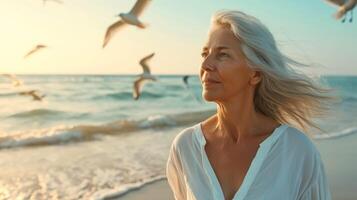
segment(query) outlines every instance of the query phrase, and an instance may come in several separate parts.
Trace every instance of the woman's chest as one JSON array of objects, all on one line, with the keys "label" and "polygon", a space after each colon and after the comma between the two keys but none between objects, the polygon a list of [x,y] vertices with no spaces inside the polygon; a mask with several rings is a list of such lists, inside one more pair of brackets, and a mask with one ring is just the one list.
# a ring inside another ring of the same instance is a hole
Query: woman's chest
[{"label": "woman's chest", "polygon": [[245,177],[247,173],[257,151],[257,148],[237,148],[227,149],[223,151],[213,147],[206,146],[206,153],[212,168],[219,183],[222,191],[226,199],[232,199],[239,189],[242,184]]}]

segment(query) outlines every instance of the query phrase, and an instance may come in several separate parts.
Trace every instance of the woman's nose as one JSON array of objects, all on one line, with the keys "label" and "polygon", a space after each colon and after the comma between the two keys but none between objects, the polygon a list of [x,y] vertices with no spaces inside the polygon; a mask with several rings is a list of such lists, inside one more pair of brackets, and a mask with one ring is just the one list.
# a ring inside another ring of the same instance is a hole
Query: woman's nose
[{"label": "woman's nose", "polygon": [[215,70],[215,64],[211,61],[209,57],[208,57],[203,61],[201,66],[202,70],[208,71],[212,71]]}]

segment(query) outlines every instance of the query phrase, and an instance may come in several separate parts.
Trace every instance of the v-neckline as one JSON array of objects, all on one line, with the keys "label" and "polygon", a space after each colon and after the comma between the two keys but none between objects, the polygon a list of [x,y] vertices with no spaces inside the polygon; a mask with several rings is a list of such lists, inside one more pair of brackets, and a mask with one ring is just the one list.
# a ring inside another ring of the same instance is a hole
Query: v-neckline
[{"label": "v-neckline", "polygon": [[[239,188],[235,193],[232,200],[243,200],[245,197],[259,170],[269,151],[271,146],[278,138],[281,134],[289,125],[283,124],[282,123],[279,127],[275,128],[271,135],[264,139],[259,145],[259,147],[251,163]],[[197,126],[197,130],[196,132],[201,148],[203,167],[207,174],[213,188],[215,199],[220,199],[225,200],[225,197],[217,176],[216,175],[212,166],[208,158],[205,148],[206,140],[203,132],[201,122]]]}]

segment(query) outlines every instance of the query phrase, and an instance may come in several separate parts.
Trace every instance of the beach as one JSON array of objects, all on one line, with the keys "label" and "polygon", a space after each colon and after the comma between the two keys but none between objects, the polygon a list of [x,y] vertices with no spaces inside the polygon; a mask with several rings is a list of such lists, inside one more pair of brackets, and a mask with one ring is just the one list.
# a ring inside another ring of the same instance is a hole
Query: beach
[{"label": "beach", "polygon": [[320,151],[322,158],[324,162],[327,176],[330,186],[332,197],[333,200],[357,200],[356,188],[357,190],[357,175],[356,171],[357,161],[357,153],[356,148],[357,144],[357,140],[356,129],[354,133],[343,137],[337,138],[330,140],[322,140],[317,142],[317,146]]},{"label": "beach", "polygon": [[134,191],[125,195],[122,197],[118,198],[118,200],[135,200],[146,199],[165,200],[174,200],[173,194],[172,193],[166,180],[162,180],[147,185],[137,191]]},{"label": "beach", "polygon": [[[0,107],[0,200],[25,199],[84,199],[174,199],[165,177],[165,169],[170,147],[175,136],[183,130],[211,116],[215,111],[215,104],[202,101],[201,94],[202,90],[198,76],[191,76],[188,88],[184,85],[181,75],[165,76],[158,76],[159,82],[146,84],[140,100],[134,101],[132,97],[132,84],[136,77],[117,75],[110,76],[96,75],[25,75],[19,76],[27,85],[14,88],[6,82],[0,82],[0,105],[8,105]],[[333,198],[339,200],[349,200],[356,199],[355,190],[357,177],[355,171],[357,154],[354,148],[357,144],[357,127],[356,123],[357,105],[357,97],[352,86],[357,85],[357,77],[334,76],[325,78],[330,85],[341,93],[342,101],[333,107],[333,114],[327,118],[316,122],[326,131],[324,135],[311,131],[311,137],[320,151],[324,162]],[[18,94],[30,87],[42,91],[46,96],[42,102],[33,101],[29,98]]]}]

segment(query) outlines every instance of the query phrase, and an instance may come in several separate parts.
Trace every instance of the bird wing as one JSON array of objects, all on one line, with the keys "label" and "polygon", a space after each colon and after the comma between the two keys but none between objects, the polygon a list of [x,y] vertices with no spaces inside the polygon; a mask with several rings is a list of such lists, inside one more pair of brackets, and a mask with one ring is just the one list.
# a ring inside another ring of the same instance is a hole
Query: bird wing
[{"label": "bird wing", "polygon": [[142,87],[145,80],[145,77],[144,79],[141,75],[141,77],[137,79],[134,83],[133,97],[136,101],[138,99],[140,95],[140,91]]},{"label": "bird wing", "polygon": [[40,99],[38,95],[34,93],[30,93],[29,96],[30,94],[33,98],[33,100],[37,100]]},{"label": "bird wing", "polygon": [[15,86],[20,86],[22,83],[23,82],[14,75],[12,74],[5,74],[3,75],[7,77],[13,82],[11,83]]},{"label": "bird wing", "polygon": [[28,91],[23,91],[18,93],[18,94],[23,95],[31,95],[31,94],[36,92],[38,90],[30,90]]},{"label": "bird wing", "polygon": [[352,9],[356,6],[357,2],[357,0],[348,0],[344,5],[346,11],[348,11]]},{"label": "bird wing", "polygon": [[42,48],[46,48],[48,46],[40,44],[35,47],[39,49]]},{"label": "bird wing", "polygon": [[29,94],[33,97],[33,100],[42,101],[42,99],[47,95],[43,95],[41,96],[35,93],[34,93]]},{"label": "bird wing", "polygon": [[34,94],[38,92],[37,90],[32,90],[28,91],[30,94]]},{"label": "bird wing", "polygon": [[32,90],[28,91],[24,94],[27,95],[32,96],[33,98],[33,100],[42,101],[42,99],[47,95],[42,95],[41,97],[38,93],[38,90]]},{"label": "bird wing", "polygon": [[37,45],[37,46],[28,52],[24,57],[25,58],[26,58],[33,54],[41,49],[47,47],[43,45]]},{"label": "bird wing", "polygon": [[34,49],[33,49],[27,53],[24,57],[25,58],[29,57],[31,55],[37,51],[39,49],[36,48]]},{"label": "bird wing", "polygon": [[129,13],[138,17],[147,6],[151,0],[137,0],[133,8],[131,9]]},{"label": "bird wing", "polygon": [[335,6],[341,6],[347,1],[345,0],[324,0],[327,2]]},{"label": "bird wing", "polygon": [[183,78],[183,82],[187,85],[188,85],[188,80],[189,76],[187,75],[186,74]]},{"label": "bird wing", "polygon": [[335,15],[335,18],[338,19],[342,18],[346,13],[347,12],[354,8],[356,6],[357,0],[346,0],[344,4],[341,6],[339,8]]},{"label": "bird wing", "polygon": [[139,62],[142,67],[145,74],[150,74],[151,72],[149,67],[147,63],[154,55],[156,53],[153,53],[141,59],[140,62]]},{"label": "bird wing", "polygon": [[107,29],[103,43],[103,49],[106,46],[109,41],[113,36],[125,23],[121,20],[118,21],[114,23],[110,26]]}]

